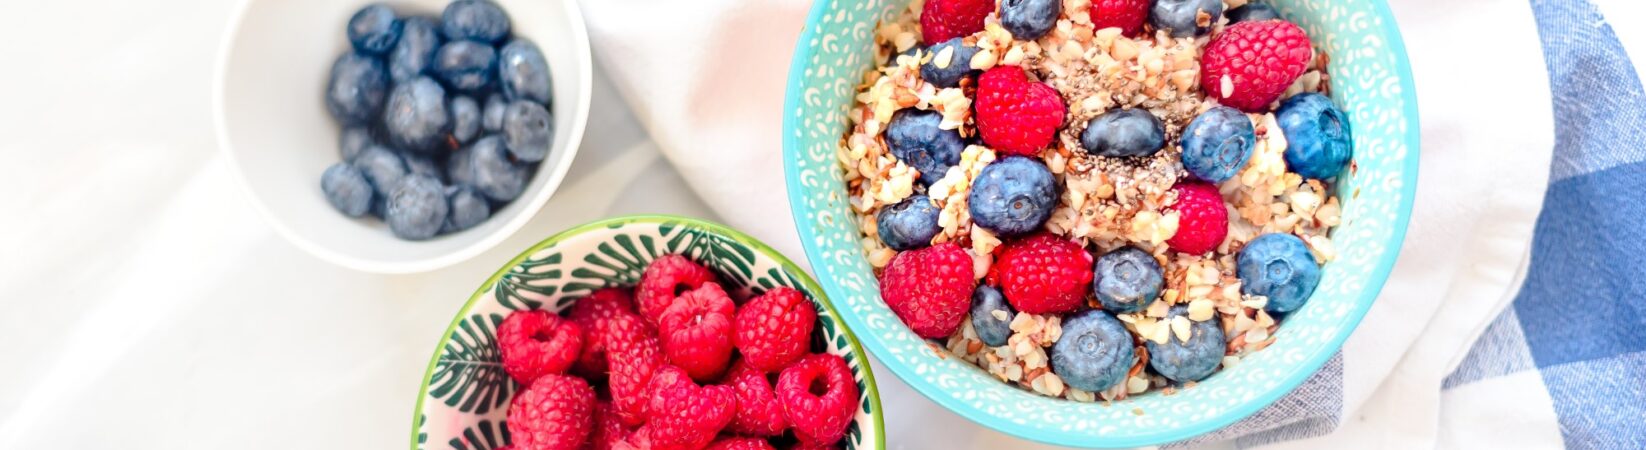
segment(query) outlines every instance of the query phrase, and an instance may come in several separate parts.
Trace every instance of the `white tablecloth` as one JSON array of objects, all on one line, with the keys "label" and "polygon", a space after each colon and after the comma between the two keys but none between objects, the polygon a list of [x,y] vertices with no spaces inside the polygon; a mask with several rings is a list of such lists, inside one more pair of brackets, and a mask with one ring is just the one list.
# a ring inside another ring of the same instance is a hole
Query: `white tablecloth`
[{"label": "white tablecloth", "polygon": [[[412,427],[414,396],[438,335],[473,288],[518,250],[558,230],[597,218],[632,213],[670,213],[717,219],[666,160],[598,68],[594,105],[584,146],[562,189],[534,221],[494,250],[445,270],[410,277],[361,274],[327,264],[284,242],[261,222],[216,150],[209,116],[213,59],[235,1],[175,0],[166,2],[34,2],[13,6],[0,33],[0,79],[8,92],[0,96],[0,177],[11,189],[0,195],[0,372],[0,449],[46,448],[263,449],[312,448],[403,448]],[[1442,51],[1423,51],[1419,39],[1443,40],[1443,19],[1474,13],[1460,8],[1496,6],[1507,24],[1530,25],[1523,2],[1478,0],[1438,3],[1416,0],[1397,2],[1424,97],[1425,183],[1453,182],[1431,163],[1453,168],[1482,156],[1445,151],[1445,143],[1482,148],[1480,139],[1516,139],[1483,135],[1457,99],[1436,110],[1428,97],[1470,87],[1445,76],[1470,64],[1444,61]],[[878,370],[892,448],[1025,448],[1031,445],[972,425],[920,397],[884,370]],[[1412,384],[1384,384],[1378,388],[1431,396],[1449,367],[1401,367],[1398,353],[1375,371]],[[1401,398],[1401,392],[1352,392],[1363,413],[1346,418],[1345,429],[1360,435],[1405,435],[1356,427],[1382,414],[1403,414],[1399,403],[1368,400]],[[1515,70],[1538,70],[1535,38],[1488,50],[1516,60]],[[1478,324],[1437,331],[1418,322],[1399,339],[1470,338]],[[1491,279],[1513,276],[1513,255],[1461,273]],[[784,249],[795,249],[791,230],[750,230]],[[1445,223],[1414,223],[1414,232],[1458,232]],[[1404,307],[1441,308],[1393,303],[1372,314],[1401,314]],[[1446,308],[1495,309],[1490,300]],[[1397,276],[1424,276],[1422,265],[1397,271]],[[1513,223],[1499,227],[1506,237],[1523,232]],[[1374,345],[1377,339],[1357,337],[1349,345]],[[1461,51],[1474,40],[1451,39]]]}]

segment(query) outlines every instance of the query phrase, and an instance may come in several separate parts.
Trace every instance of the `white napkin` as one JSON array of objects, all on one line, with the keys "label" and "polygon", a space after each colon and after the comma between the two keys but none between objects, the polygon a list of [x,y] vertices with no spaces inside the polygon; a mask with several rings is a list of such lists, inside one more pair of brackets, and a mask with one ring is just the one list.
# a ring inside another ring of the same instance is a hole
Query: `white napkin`
[{"label": "white napkin", "polygon": [[[1306,430],[1292,427],[1226,437],[1241,447],[1277,443],[1279,447],[1433,447],[1438,434],[1441,380],[1452,371],[1481,330],[1514,295],[1546,183],[1553,139],[1546,78],[1535,26],[1526,3],[1508,0],[1392,1],[1404,31],[1417,82],[1424,140],[1419,193],[1401,259],[1378,301],[1342,351],[1342,413]],[[786,71],[809,4],[798,0],[716,0],[693,2],[601,0],[583,3],[598,61],[606,69],[668,158],[712,208],[731,225],[747,231],[797,259],[804,259],[789,215],[781,162],[781,120]],[[879,379],[892,448],[1029,448],[1035,446],[965,422],[924,399],[890,375]],[[1489,45],[1478,39],[1456,39],[1460,36],[1494,36]],[[1491,107],[1506,101],[1526,107]]]}]

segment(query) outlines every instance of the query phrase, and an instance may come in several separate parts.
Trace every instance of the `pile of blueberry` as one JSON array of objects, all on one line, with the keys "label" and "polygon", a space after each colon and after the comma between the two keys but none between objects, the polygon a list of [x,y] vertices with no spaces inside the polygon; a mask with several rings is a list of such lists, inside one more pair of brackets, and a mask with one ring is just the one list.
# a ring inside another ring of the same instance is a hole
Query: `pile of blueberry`
[{"label": "pile of blueberry", "polygon": [[351,218],[370,214],[386,221],[396,237],[416,241],[470,228],[488,219],[492,212],[520,196],[541,161],[547,157],[554,136],[551,80],[547,61],[537,46],[525,38],[511,36],[509,16],[497,5],[487,0],[457,0],[447,6],[440,17],[400,16],[389,6],[372,3],[351,16],[346,29],[352,48],[333,63],[324,97],[329,112],[343,126],[340,143],[342,161],[326,169],[320,182],[324,196],[338,210]]}]

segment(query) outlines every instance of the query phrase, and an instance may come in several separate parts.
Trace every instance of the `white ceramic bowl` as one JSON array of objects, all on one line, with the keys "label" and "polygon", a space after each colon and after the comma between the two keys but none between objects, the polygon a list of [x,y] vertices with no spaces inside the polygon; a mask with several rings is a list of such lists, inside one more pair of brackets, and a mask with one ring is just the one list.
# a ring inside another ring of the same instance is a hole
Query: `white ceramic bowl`
[{"label": "white ceramic bowl", "polygon": [[[320,173],[340,159],[338,147],[340,128],[327,111],[322,97],[332,62],[350,47],[344,32],[346,22],[366,1],[304,0],[247,0],[220,51],[214,91],[215,126],[219,142],[260,211],[283,237],[322,259],[357,270],[386,273],[425,272],[460,262],[491,248],[523,226],[553,194],[571,164],[582,137],[590,103],[592,66],[586,29],[575,0],[495,0],[510,14],[512,33],[535,41],[549,62],[553,82],[555,135],[551,151],[520,198],[494,213],[492,218],[473,228],[424,241],[408,241],[395,238],[380,220],[348,218],[330,207],[319,187]],[[447,0],[387,0],[399,13],[438,16]]]}]

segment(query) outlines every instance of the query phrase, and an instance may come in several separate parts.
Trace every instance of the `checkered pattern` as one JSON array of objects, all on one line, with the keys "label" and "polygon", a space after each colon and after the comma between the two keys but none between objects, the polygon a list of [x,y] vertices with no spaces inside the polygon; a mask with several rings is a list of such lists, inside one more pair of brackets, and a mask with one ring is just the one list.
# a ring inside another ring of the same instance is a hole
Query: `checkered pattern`
[{"label": "checkered pattern", "polygon": [[1585,0],[1532,0],[1553,91],[1556,146],[1544,208],[1536,226],[1531,261],[1523,287],[1512,304],[1485,332],[1443,387],[1448,391],[1477,389],[1481,386],[1506,393],[1535,389],[1545,391],[1562,439],[1568,448],[1646,448],[1646,260],[1646,166],[1646,93],[1625,49],[1596,6]]}]

